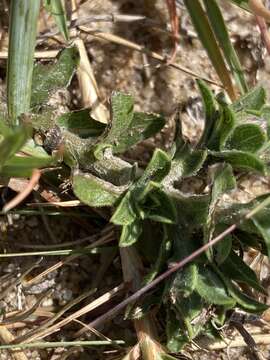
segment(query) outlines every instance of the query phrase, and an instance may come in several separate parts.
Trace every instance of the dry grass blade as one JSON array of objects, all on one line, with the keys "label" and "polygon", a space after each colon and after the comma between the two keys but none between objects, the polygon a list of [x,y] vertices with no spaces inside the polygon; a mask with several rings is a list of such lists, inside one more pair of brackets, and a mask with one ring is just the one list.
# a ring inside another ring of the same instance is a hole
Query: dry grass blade
[{"label": "dry grass blade", "polygon": [[[56,58],[57,55],[59,51],[57,50],[46,50],[42,51],[35,51],[34,54],[34,58],[39,59],[52,59]],[[8,51],[0,51],[0,59],[8,59]]]},{"label": "dry grass blade", "polygon": [[78,39],[73,42],[77,45],[79,51],[80,57],[80,62],[77,71],[77,75],[82,96],[83,106],[87,108],[91,108],[91,115],[98,121],[103,123],[107,123],[109,118],[109,113],[105,106],[100,102],[99,90],[95,78],[85,47],[83,40]]},{"label": "dry grass blade", "polygon": [[[56,263],[48,269],[47,269],[36,276],[32,279],[26,282],[25,286],[29,286],[39,281],[45,276],[49,274],[49,273],[58,269],[62,266],[71,262],[80,256],[82,254],[75,254],[67,257],[67,258]],[[111,232],[108,234],[103,235],[100,239],[86,247],[86,249],[90,249],[111,241],[112,241],[114,234],[115,233]]]},{"label": "dry grass blade", "polygon": [[[125,343],[124,341],[120,340],[116,340],[112,342],[111,342],[103,340],[101,341],[73,341],[67,342],[69,341],[53,342],[38,342],[34,343],[16,344],[0,345],[0,349],[13,349],[11,350],[25,349],[38,348],[36,349],[53,348],[77,347],[88,346],[86,347],[93,346],[100,346],[116,344],[120,345],[124,345]],[[28,359],[26,358],[18,358],[18,360]]]},{"label": "dry grass blade", "polygon": [[29,309],[25,311],[21,312],[13,317],[6,318],[4,319],[0,322],[0,326],[6,325],[8,324],[26,320],[27,318],[35,312],[40,305],[43,300],[51,294],[52,294],[52,290],[50,290],[43,294],[41,295],[33,306]]},{"label": "dry grass blade", "polygon": [[[14,338],[10,331],[5,327],[0,327],[0,335],[1,343],[3,344],[7,344],[11,343],[14,339]],[[23,351],[12,351],[11,349],[11,355],[13,359],[18,360],[28,360],[28,358],[24,353]]]},{"label": "dry grass blade", "polygon": [[62,207],[64,208],[81,206],[85,206],[81,201],[77,200],[72,200],[68,201],[63,201],[55,202],[55,201],[46,203],[42,203],[38,202],[36,203],[31,203],[27,204],[27,206],[36,207]]},{"label": "dry grass blade", "polygon": [[32,337],[36,336],[36,334],[40,333],[48,328],[57,320],[63,316],[66,312],[79,303],[88,297],[94,294],[96,290],[95,289],[91,289],[91,290],[85,292],[78,297],[67,304],[57,313],[51,317],[51,318],[36,329],[30,331],[18,339],[16,339],[16,342],[23,342]]},{"label": "dry grass blade", "polygon": [[248,3],[249,6],[253,13],[257,15],[262,17],[269,22],[270,20],[270,12],[263,4],[261,0],[249,0]]},{"label": "dry grass blade", "polygon": [[[137,44],[133,42],[116,35],[95,30],[89,28],[84,26],[79,26],[79,29],[84,32],[88,33],[95,37],[115,43],[119,45],[125,46],[138,52],[145,53],[150,57],[159,61],[167,65],[167,58],[155,52],[149,50],[145,47]],[[223,85],[215,81],[200,75],[178,64],[173,62],[169,62],[168,65],[169,66],[176,69],[181,71],[193,77],[201,79],[211,84],[222,88]]]},{"label": "dry grass blade", "polygon": [[[103,304],[107,302],[124,290],[125,286],[125,284],[123,283],[109,291],[82,308],[72,314],[66,318],[62,320],[48,328],[39,332],[32,336],[27,338],[24,342],[32,342],[32,341],[37,339],[41,339],[55,332],[59,331],[62,327],[66,325],[85,314],[88,313]],[[15,340],[21,342],[19,338]]]}]

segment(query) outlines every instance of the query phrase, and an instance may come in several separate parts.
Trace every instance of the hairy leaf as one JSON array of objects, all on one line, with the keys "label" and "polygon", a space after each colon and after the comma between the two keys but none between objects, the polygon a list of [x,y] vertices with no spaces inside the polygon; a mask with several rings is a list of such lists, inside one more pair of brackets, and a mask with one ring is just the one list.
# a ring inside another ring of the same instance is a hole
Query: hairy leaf
[{"label": "hairy leaf", "polygon": [[188,297],[195,290],[197,286],[198,276],[198,268],[197,264],[193,263],[186,265],[183,270],[179,271],[175,276],[169,288],[170,297],[174,303],[177,299],[179,300],[183,297]]},{"label": "hairy leaf", "polygon": [[257,172],[263,174],[267,173],[266,172],[266,168],[264,162],[261,160],[255,155],[250,153],[237,150],[224,150],[226,151],[218,152],[211,152],[211,156],[212,156],[218,160],[219,159],[227,162],[232,165],[233,168],[245,171],[250,171]]},{"label": "hairy leaf", "polygon": [[121,225],[125,226],[129,225],[134,222],[137,216],[136,210],[135,209],[131,191],[128,191],[122,199],[120,203],[114,213],[110,221],[116,225]]},{"label": "hairy leaf", "polygon": [[119,246],[121,247],[125,247],[130,246],[137,242],[140,235],[141,235],[142,231],[142,225],[140,220],[135,220],[134,222],[128,225],[124,225],[122,228],[121,237],[120,236]]},{"label": "hairy leaf", "polygon": [[259,125],[254,124],[248,123],[250,124],[243,124],[236,127],[233,132],[226,144],[226,149],[232,149],[236,150],[245,151],[252,153],[256,152],[262,148],[266,141],[266,135]]},{"label": "hairy leaf", "polygon": [[84,203],[90,206],[96,207],[107,206],[112,206],[116,201],[124,190],[123,188],[115,186],[103,180],[96,177],[91,174],[82,173],[78,173],[73,176],[73,190],[76,196]]},{"label": "hairy leaf", "polygon": [[55,64],[49,65],[38,64],[34,67],[33,76],[32,87],[31,106],[34,107],[41,104],[46,103],[52,93],[61,88],[66,88],[69,84],[72,78],[79,60],[79,56],[77,48],[75,46],[62,50]]},{"label": "hairy leaf", "polygon": [[204,146],[206,145],[209,139],[214,127],[214,125],[219,115],[218,110],[217,102],[216,101],[213,93],[209,87],[207,86],[205,82],[201,80],[197,80],[197,82],[202,98],[204,106],[205,120],[205,124],[203,133],[198,145],[199,147]]},{"label": "hairy leaf", "polygon": [[228,289],[228,291],[230,294],[241,307],[247,311],[253,313],[261,313],[269,308],[269,306],[265,304],[261,303],[254,299],[246,295],[237,288],[233,283],[228,280],[227,280],[226,284]]},{"label": "hairy leaf", "polygon": [[234,127],[236,123],[236,121],[234,113],[230,108],[229,106],[225,105],[221,107],[220,111],[220,115],[217,119],[214,126],[211,136],[208,142],[207,143],[207,147],[212,150],[216,150],[217,151],[223,149],[226,142],[226,141],[232,132]]},{"label": "hairy leaf", "polygon": [[230,296],[229,296],[225,285],[219,277],[218,275],[208,268],[199,268],[198,280],[196,290],[201,297],[211,304],[223,305],[231,307],[235,305],[235,300]]},{"label": "hairy leaf", "polygon": [[101,123],[97,121],[91,117],[89,109],[85,109],[77,111],[69,112],[60,116],[56,119],[56,123],[59,127],[67,130],[77,135],[82,138],[85,138],[99,136],[102,134],[105,129],[105,124]]},{"label": "hairy leaf", "polygon": [[266,93],[263,87],[257,87],[252,89],[246,94],[241,97],[231,105],[232,109],[236,112],[251,110],[260,111],[265,103],[266,99]]},{"label": "hairy leaf", "polygon": [[245,283],[247,284],[256,290],[265,294],[265,290],[260,284],[254,271],[233,251],[231,251],[230,255],[229,255],[220,267],[220,270],[229,278],[236,281]]}]

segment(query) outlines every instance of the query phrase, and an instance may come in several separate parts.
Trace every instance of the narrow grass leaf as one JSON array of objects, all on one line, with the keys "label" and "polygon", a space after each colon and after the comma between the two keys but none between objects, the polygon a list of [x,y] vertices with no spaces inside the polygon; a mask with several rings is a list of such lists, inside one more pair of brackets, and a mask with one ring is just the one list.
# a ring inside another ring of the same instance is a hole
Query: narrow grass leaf
[{"label": "narrow grass leaf", "polygon": [[211,27],[208,19],[205,13],[199,0],[184,0],[185,5],[189,13],[192,20],[193,24],[204,47],[224,87],[232,100],[236,99],[236,95],[230,75],[229,71],[227,70],[223,55],[217,43],[215,36]]},{"label": "narrow grass leaf", "polygon": [[220,9],[216,1],[217,0],[203,0],[205,7],[206,7],[207,15],[210,21],[211,25],[219,44],[223,51],[224,56],[228,64],[238,86],[241,93],[243,94],[247,92],[248,88],[240,62],[237,54],[232,44]]},{"label": "narrow grass leaf", "polygon": [[44,0],[44,4],[46,9],[51,13],[54,18],[59,30],[62,34],[65,40],[68,41],[69,39],[69,35],[67,23],[66,11],[64,2],[61,0]]},{"label": "narrow grass leaf", "polygon": [[111,345],[111,346],[116,345],[124,345],[125,343],[124,341],[120,340],[109,341],[105,340],[100,340],[102,341],[73,341],[67,342],[69,341],[51,342],[35,342],[31,343],[15,344],[0,345],[0,349],[3,350],[29,349],[37,348],[38,349],[55,348],[76,347],[91,347]]},{"label": "narrow grass leaf", "polygon": [[34,169],[46,168],[47,167],[53,165],[55,160],[51,157],[50,156],[46,157],[38,157],[30,156],[32,157],[13,156],[6,162],[2,168],[1,173],[3,176],[10,177],[29,177],[31,176]]},{"label": "narrow grass leaf", "polygon": [[11,15],[10,19],[9,40],[8,65],[7,80],[8,114],[9,114],[11,125],[18,124],[18,116],[29,111],[30,107],[33,68],[35,44],[36,38],[37,26],[40,4],[40,0],[12,0],[10,6]]}]

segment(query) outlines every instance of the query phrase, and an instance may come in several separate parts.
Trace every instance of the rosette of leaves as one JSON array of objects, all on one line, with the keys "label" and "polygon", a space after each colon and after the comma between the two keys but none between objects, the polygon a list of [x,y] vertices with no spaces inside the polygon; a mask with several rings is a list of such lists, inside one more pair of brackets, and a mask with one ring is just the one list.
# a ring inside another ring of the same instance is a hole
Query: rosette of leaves
[{"label": "rosette of leaves", "polygon": [[[108,173],[104,173],[105,180],[96,170],[95,163],[75,172],[73,180],[74,191],[80,200],[91,206],[112,206],[114,210],[110,221],[121,228],[119,247],[135,246],[143,258],[149,270],[144,281],[149,282],[170,265],[186,257],[199,247],[221,232],[229,225],[238,221],[244,213],[262,200],[260,197],[249,204],[241,205],[232,203],[230,207],[222,208],[222,195],[237,188],[236,173],[255,172],[265,176],[268,172],[267,157],[269,145],[269,109],[265,102],[266,97],[263,88],[256,88],[231,105],[221,94],[215,97],[205,83],[198,81],[205,108],[205,127],[200,140],[193,146],[186,141],[181,133],[181,125],[177,134],[175,144],[168,153],[160,149],[155,150],[151,159],[144,170],[135,167],[125,181],[117,183]],[[160,314],[166,313],[167,344],[170,351],[175,352],[180,350],[184,344],[201,333],[218,336],[216,328],[224,323],[228,311],[237,307],[249,312],[261,313],[267,309],[266,305],[258,300],[258,294],[266,294],[255,273],[243,260],[241,250],[249,246],[267,254],[270,248],[268,220],[269,209],[267,208],[250,220],[241,224],[233,234],[226,237],[223,241],[173,276],[167,284],[158,286],[152,294],[146,296],[141,303],[128,310],[128,316],[132,318],[142,317],[154,307],[160,308]],[[92,153],[99,164],[110,159],[118,158],[118,154],[128,149],[133,143],[127,143],[128,136],[123,136],[122,124],[126,122],[125,129],[132,123],[126,103],[129,96],[117,93],[112,98],[112,123],[99,140]],[[205,185],[210,177],[209,191],[198,194],[181,192],[179,184],[195,177],[205,180]],[[126,165],[121,162],[122,169],[126,169]],[[120,113],[118,106],[123,109]]]}]

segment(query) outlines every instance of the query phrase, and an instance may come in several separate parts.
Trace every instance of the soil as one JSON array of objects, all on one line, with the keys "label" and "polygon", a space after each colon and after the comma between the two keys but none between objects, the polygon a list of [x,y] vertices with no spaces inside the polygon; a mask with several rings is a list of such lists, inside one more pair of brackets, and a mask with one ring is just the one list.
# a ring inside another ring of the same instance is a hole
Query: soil
[{"label": "soil", "polygon": [[[112,91],[119,90],[133,94],[137,110],[164,113],[168,123],[160,136],[137,147],[129,156],[142,161],[148,157],[149,149],[157,145],[166,148],[171,140],[174,127],[174,116],[176,109],[181,108],[181,115],[184,125],[184,134],[195,143],[203,129],[202,106],[194,78],[131,49],[82,33],[103,102],[107,105]],[[6,326],[7,330],[16,338],[21,336],[38,327],[46,319],[83,293],[97,287],[97,291],[66,313],[70,314],[122,283],[120,256],[113,250],[100,254],[82,254],[55,270],[33,282],[36,276],[60,261],[66,259],[66,256],[26,257],[19,256],[2,260],[0,264],[0,292],[1,314],[14,316],[18,311],[32,308],[46,291],[53,290],[26,319],[21,319]],[[46,183],[42,183],[20,208],[21,212],[0,217],[1,237],[0,241],[1,253],[35,251],[64,248],[67,242],[67,249],[81,248],[97,239],[92,235],[100,235],[106,226],[110,215],[107,210],[98,213],[85,207],[64,209],[58,208],[52,209],[26,206],[30,203],[40,202],[43,196],[53,196],[62,200],[70,200],[68,184],[58,189],[48,187]],[[113,23],[109,22],[91,23],[86,26],[115,34],[163,55],[170,56],[173,48],[173,42],[168,32],[170,28],[167,9],[163,0],[97,0],[81,1],[77,0],[79,18],[92,15],[111,14],[143,15],[157,22],[158,26],[143,25],[139,22],[129,23]],[[266,55],[253,16],[224,1],[220,1],[233,40],[238,51],[250,85],[263,84],[270,95],[270,57]],[[219,81],[194,31],[187,14],[179,0],[180,30],[180,39],[175,62],[217,82]],[[99,348],[40,350],[23,351],[30,360],[56,359],[94,359],[120,359],[125,353],[117,348]],[[199,350],[194,347],[187,347],[179,359],[255,359],[262,354],[266,360],[270,358],[270,346],[260,347],[258,353],[252,353],[248,347],[229,348],[218,351]],[[127,344],[134,344],[136,340],[133,324],[119,315],[98,330],[111,339],[125,339]],[[270,186],[269,179],[254,176],[241,179],[241,188],[232,195],[233,200],[245,202],[258,195],[269,191]],[[6,50],[7,42],[8,11],[6,1],[2,0],[0,4],[0,50]],[[72,340],[75,332],[82,326],[74,321],[45,339],[49,341]],[[70,96],[64,100],[64,108],[80,108],[82,102],[76,77],[69,88]],[[2,205],[12,198],[17,190],[25,184],[18,180],[8,184],[1,183],[0,201]],[[88,323],[117,303],[124,296],[121,292],[117,297],[79,319],[85,323]],[[43,10],[39,26],[40,34],[49,31],[53,25],[52,20]],[[39,49],[61,49],[59,41],[51,37],[39,43]],[[1,99],[5,99],[5,80],[6,60],[0,60]],[[14,354],[4,351],[0,355],[0,360],[13,359]],[[118,231],[113,231],[109,237],[112,242],[118,238]],[[93,334],[89,330],[81,339],[88,339]],[[218,86],[212,86],[217,93],[221,90]],[[39,212],[31,215],[31,211]]]}]

